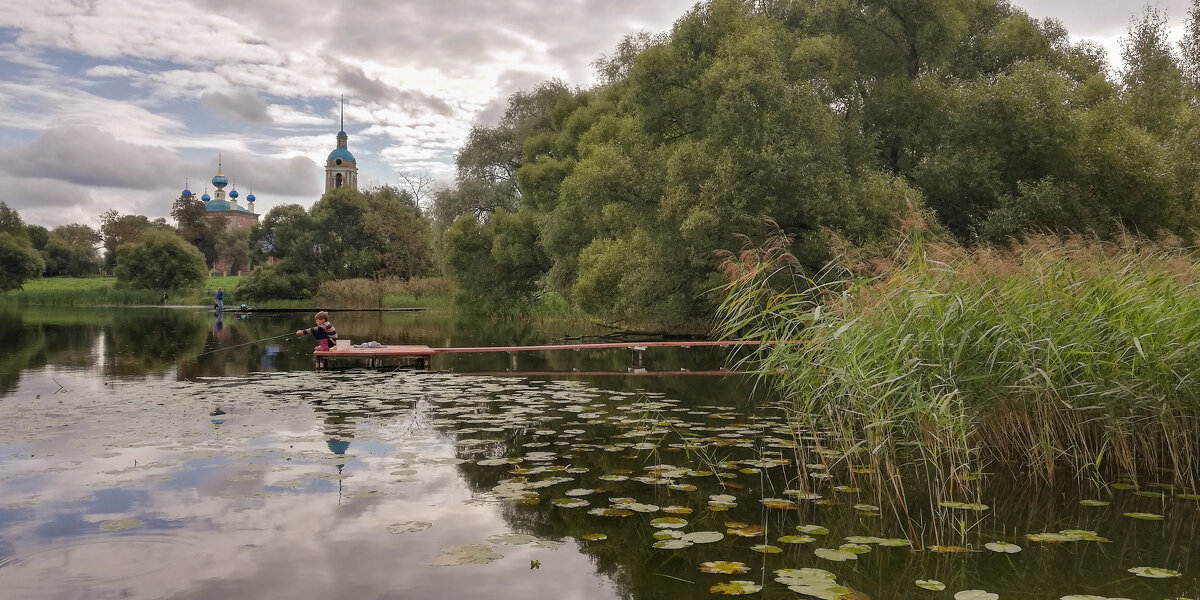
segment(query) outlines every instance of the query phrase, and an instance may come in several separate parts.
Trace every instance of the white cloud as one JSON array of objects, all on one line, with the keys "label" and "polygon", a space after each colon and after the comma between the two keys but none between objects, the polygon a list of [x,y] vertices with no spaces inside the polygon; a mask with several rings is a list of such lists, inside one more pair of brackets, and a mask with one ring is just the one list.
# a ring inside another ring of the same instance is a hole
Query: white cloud
[{"label": "white cloud", "polygon": [[138,78],[144,75],[140,71],[124,66],[106,64],[93,67],[84,72],[86,76],[96,78]]}]

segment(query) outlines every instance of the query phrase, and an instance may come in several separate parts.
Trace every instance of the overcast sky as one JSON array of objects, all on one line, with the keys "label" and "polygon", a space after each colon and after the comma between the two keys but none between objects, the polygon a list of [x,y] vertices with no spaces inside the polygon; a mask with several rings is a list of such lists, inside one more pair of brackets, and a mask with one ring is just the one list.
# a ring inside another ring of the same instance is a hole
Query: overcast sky
[{"label": "overcast sky", "polygon": [[[474,122],[494,122],[510,94],[556,76],[579,87],[593,84],[592,60],[614,48],[624,35],[641,30],[663,32],[694,3],[690,0],[325,0],[0,0],[0,171],[6,176],[0,198],[30,222],[50,226],[77,221],[93,225],[105,209],[164,217],[186,182],[199,195],[216,171],[218,152],[223,154],[223,170],[244,197],[253,186],[260,214],[281,203],[311,204],[321,194],[324,160],[336,143],[339,95],[346,94],[345,128],[360,171],[360,187],[397,182],[400,173],[447,179],[453,174],[453,157]],[[1062,19],[1076,39],[1090,39],[1107,46],[1113,59],[1119,38],[1141,2],[1114,0],[1015,0],[1034,16]],[[1185,17],[1189,0],[1164,0],[1157,3],[1177,25]]]}]

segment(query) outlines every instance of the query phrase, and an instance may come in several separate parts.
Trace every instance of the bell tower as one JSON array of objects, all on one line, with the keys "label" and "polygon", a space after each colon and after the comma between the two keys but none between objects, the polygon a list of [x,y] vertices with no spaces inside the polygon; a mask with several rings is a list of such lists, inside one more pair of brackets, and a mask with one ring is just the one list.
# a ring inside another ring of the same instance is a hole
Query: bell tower
[{"label": "bell tower", "polygon": [[347,149],[348,137],[344,129],[344,95],[341,102],[341,128],[337,135],[337,147],[329,154],[326,165],[325,188],[326,193],[335,189],[348,186],[357,190],[357,167],[355,158]]}]

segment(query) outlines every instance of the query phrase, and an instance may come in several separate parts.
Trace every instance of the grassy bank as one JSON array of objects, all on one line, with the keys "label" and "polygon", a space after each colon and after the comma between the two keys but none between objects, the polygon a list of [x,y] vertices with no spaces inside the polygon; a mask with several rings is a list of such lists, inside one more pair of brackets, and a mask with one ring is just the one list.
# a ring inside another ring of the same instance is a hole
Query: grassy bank
[{"label": "grassy bank", "polygon": [[804,444],[817,450],[864,451],[883,473],[895,472],[896,465],[913,465],[941,484],[939,493],[954,495],[955,482],[969,482],[990,465],[1003,462],[1049,478],[1062,469],[1080,476],[1162,478],[1195,489],[1200,457],[1200,266],[1185,253],[1042,239],[1010,251],[986,250],[968,252],[950,245],[926,246],[917,235],[892,264],[880,266],[877,276],[857,281],[848,276],[803,282],[804,292],[775,292],[780,277],[790,277],[789,259],[779,242],[733,257],[726,266],[732,282],[721,310],[725,333],[768,342],[802,340],[768,347],[751,360],[784,395]]},{"label": "grassy bank", "polygon": [[68,278],[64,277],[42,278],[27,281],[21,290],[15,290],[0,294],[0,304],[23,305],[71,306],[127,305],[158,305],[164,291],[168,294],[167,304],[178,305],[212,305],[218,287],[223,288],[227,294],[236,287],[238,280],[236,276],[211,276],[203,287],[189,290],[151,290],[125,289],[117,287],[115,277]]}]

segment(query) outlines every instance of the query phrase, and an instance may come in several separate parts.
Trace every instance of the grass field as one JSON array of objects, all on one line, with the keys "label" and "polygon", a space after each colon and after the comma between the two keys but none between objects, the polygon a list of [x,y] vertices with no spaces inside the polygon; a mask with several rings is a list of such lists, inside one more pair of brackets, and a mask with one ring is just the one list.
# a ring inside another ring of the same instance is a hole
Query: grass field
[{"label": "grass field", "polygon": [[[115,277],[100,277],[78,278],[55,277],[35,279],[25,283],[23,290],[13,290],[0,295],[0,304],[33,305],[74,305],[85,306],[108,305],[158,305],[163,291],[117,289]],[[238,276],[217,276],[210,277],[203,287],[189,290],[169,290],[167,304],[176,305],[209,305],[213,303],[217,289],[222,288],[229,294],[237,286]]]}]

